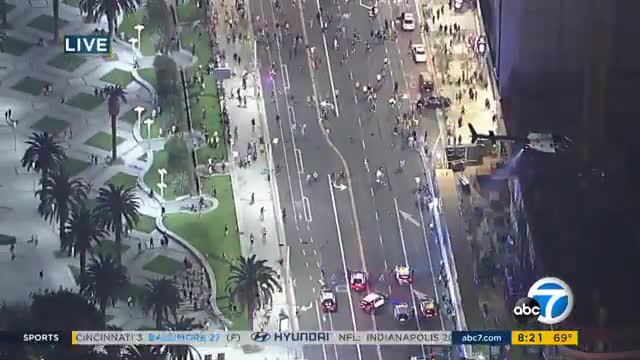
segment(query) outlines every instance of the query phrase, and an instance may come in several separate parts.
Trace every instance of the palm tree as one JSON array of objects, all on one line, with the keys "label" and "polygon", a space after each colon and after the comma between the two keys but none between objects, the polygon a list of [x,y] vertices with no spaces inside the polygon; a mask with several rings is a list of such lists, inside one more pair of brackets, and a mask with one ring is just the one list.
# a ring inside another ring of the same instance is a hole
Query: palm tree
[{"label": "palm tree", "polygon": [[53,37],[54,42],[57,42],[59,38],[59,11],[60,3],[59,5],[60,0],[54,0],[52,1],[53,9],[53,16],[54,20],[53,27],[53,33],[54,39]]},{"label": "palm tree", "polygon": [[104,239],[106,232],[99,221],[94,212],[89,209],[86,203],[82,203],[72,214],[67,226],[67,231],[70,241],[75,250],[75,254],[80,256],[80,269],[81,287],[84,287],[86,283],[86,253],[92,251],[92,245],[99,242]]},{"label": "palm tree", "polygon": [[132,229],[139,219],[139,210],[140,206],[139,199],[132,188],[125,189],[124,186],[116,186],[111,183],[106,186],[99,189],[95,211],[103,226],[115,234],[116,255],[116,259],[120,264],[121,260],[121,243],[123,228],[126,224],[127,229]]},{"label": "palm tree", "polygon": [[[173,360],[194,360],[201,359],[201,356],[195,347],[188,345],[162,345],[157,348],[159,353],[168,357]],[[167,329],[173,331],[190,331],[194,329],[194,318],[182,316],[171,323],[165,324]]]},{"label": "palm tree", "polygon": [[[0,52],[4,52],[5,50],[4,45],[6,40],[8,36],[7,35],[5,31],[0,30]],[[4,1],[6,0],[0,0],[0,2]],[[4,15],[5,17],[6,19],[6,15]],[[5,26],[7,25],[2,25]]]},{"label": "palm tree", "polygon": [[164,360],[166,356],[159,354],[156,348],[146,345],[142,345],[140,346],[129,346],[126,348],[123,360]]},{"label": "palm tree", "polygon": [[8,24],[7,19],[7,17],[8,9],[6,0],[0,0],[0,11],[2,19],[1,18],[1,23],[0,25],[4,28],[6,28]]},{"label": "palm tree", "polygon": [[41,173],[41,183],[44,184],[46,179],[53,173],[58,170],[62,162],[66,157],[63,147],[60,144],[52,135],[46,132],[33,132],[26,142],[28,147],[21,160],[21,166],[29,170],[35,170]]},{"label": "palm tree", "polygon": [[143,309],[147,312],[152,312],[156,323],[156,329],[162,329],[165,322],[169,320],[170,313],[174,319],[177,318],[177,311],[180,301],[180,295],[179,290],[173,280],[164,278],[166,279],[155,279],[151,280],[146,284],[143,299]]},{"label": "palm tree", "polygon": [[241,256],[231,266],[230,274],[228,279],[227,290],[231,297],[242,305],[247,307],[250,327],[253,327],[253,319],[256,310],[260,310],[262,307],[271,303],[273,294],[277,290],[281,292],[282,288],[277,279],[277,274],[275,270],[266,264],[266,260],[256,260],[256,254],[246,258]]},{"label": "palm tree", "polygon": [[46,220],[50,222],[54,221],[58,223],[60,236],[60,250],[66,248],[71,252],[71,247],[66,238],[66,224],[72,211],[75,209],[78,203],[86,199],[88,188],[86,184],[82,179],[76,178],[71,178],[64,168],[60,168],[60,170],[54,173],[49,177],[43,180],[42,188],[36,191],[35,195],[40,197],[40,203],[38,207],[38,212]]},{"label": "palm tree", "polygon": [[87,269],[86,276],[87,281],[83,290],[92,295],[97,300],[102,315],[106,314],[106,310],[109,305],[115,302],[122,290],[126,287],[129,282],[129,278],[126,267],[119,264],[110,256],[107,256],[100,254],[93,258]]},{"label": "palm tree", "polygon": [[112,161],[115,161],[117,158],[117,121],[120,111],[120,103],[121,101],[125,103],[127,102],[126,97],[126,93],[121,86],[117,85],[118,86],[106,86],[104,89],[104,93],[106,94],[108,101],[108,111],[111,121],[111,131],[112,141],[111,145],[112,149]]},{"label": "palm tree", "polygon": [[129,13],[134,12],[137,7],[141,4],[141,0],[81,0],[79,4],[80,8],[88,13],[88,18],[92,18],[95,22],[103,16],[107,16],[109,35],[111,36],[115,32],[117,32],[117,17],[122,13]]}]

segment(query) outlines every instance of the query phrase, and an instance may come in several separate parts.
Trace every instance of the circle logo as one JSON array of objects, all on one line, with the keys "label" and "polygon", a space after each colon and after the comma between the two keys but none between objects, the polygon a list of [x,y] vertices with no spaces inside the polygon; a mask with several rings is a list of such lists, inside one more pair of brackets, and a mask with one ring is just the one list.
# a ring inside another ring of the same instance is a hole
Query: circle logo
[{"label": "circle logo", "polygon": [[271,339],[271,335],[265,332],[255,332],[251,334],[251,339],[255,342],[265,342]]},{"label": "circle logo", "polygon": [[515,318],[521,323],[528,323],[533,321],[540,317],[540,307],[538,303],[535,299],[528,297],[523,297],[518,300],[515,304],[513,311]]},{"label": "circle logo", "polygon": [[528,297],[536,301],[539,306],[540,311],[537,320],[542,323],[550,325],[558,324],[566,319],[571,314],[574,304],[574,297],[572,291],[566,282],[560,279],[553,277],[545,277],[535,282],[530,288],[528,292]]}]

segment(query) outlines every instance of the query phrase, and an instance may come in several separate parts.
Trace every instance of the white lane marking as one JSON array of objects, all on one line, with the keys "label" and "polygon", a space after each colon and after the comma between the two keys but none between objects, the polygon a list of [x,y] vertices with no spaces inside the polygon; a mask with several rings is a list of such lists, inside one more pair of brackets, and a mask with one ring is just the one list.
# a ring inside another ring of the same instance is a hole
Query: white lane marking
[{"label": "white lane marking", "polygon": [[[280,134],[282,142],[282,151],[284,156],[285,164],[285,168],[287,175],[287,179],[289,187],[294,221],[297,226],[297,212],[295,204],[296,202],[294,196],[293,187],[291,177],[291,171],[289,165],[287,151],[286,146],[284,142],[284,132],[281,123],[277,123],[280,130]],[[277,113],[280,114],[280,106],[277,95],[274,99]],[[270,47],[267,47],[267,52],[270,62],[273,63],[273,58]],[[263,18],[266,18],[264,9],[263,2],[260,2],[260,7]],[[274,85],[273,91],[276,91],[276,82],[274,81],[273,87]]]},{"label": "white lane marking", "polygon": [[305,219],[308,223],[312,222],[312,219],[311,210],[309,198],[308,198],[305,196],[303,196],[303,207]]},{"label": "white lane marking", "polygon": [[283,82],[284,88],[288,90],[289,89],[291,88],[290,84],[288,68],[286,64],[282,64],[281,66],[283,75]]},{"label": "white lane marking", "polygon": [[[336,224],[337,234],[341,256],[342,263],[344,272],[345,283],[349,284],[348,273],[348,269],[346,261],[344,246],[341,233],[340,226],[335,199],[333,187],[331,181],[330,175],[327,176],[328,179],[330,192],[334,215],[334,219]],[[353,300],[351,292],[347,290],[348,299],[350,306],[351,318],[354,331],[358,331],[357,328],[357,323],[355,317]],[[359,360],[362,360],[362,354],[361,349],[358,344],[356,347]]]},{"label": "white lane marking", "polygon": [[306,251],[303,247],[302,252],[303,256],[306,256]]},{"label": "white lane marking", "polygon": [[[309,261],[305,262],[305,267],[308,268],[309,268],[309,263],[307,262]],[[311,276],[310,277],[311,279]]]},{"label": "white lane marking", "polygon": [[302,153],[300,149],[295,149],[295,152],[296,156],[295,156],[298,167],[298,173],[301,174],[305,174],[304,165],[302,155]]},{"label": "white lane marking", "polygon": [[313,252],[314,256],[317,256],[317,251],[314,247]]},{"label": "white lane marking", "polygon": [[[333,75],[327,42],[325,33],[321,31],[323,43],[328,70],[329,77],[334,105],[336,117],[340,117],[339,108],[334,82]],[[324,19],[321,15],[320,20],[320,24],[323,29],[325,25],[324,23]],[[319,0],[316,0],[317,9],[320,11],[321,7]]]},{"label": "white lane marking", "polygon": [[[398,226],[404,259],[407,266],[410,266],[408,259],[404,237],[402,226],[402,221],[401,221],[397,198],[394,197],[394,203],[395,207]],[[410,283],[409,285],[411,293],[411,298],[413,309],[418,309],[415,299],[413,284]],[[421,331],[420,320],[420,316],[415,316],[416,321],[418,330]],[[422,353],[426,355],[426,350],[424,346],[425,345],[421,345]]]},{"label": "white lane marking", "polygon": [[[317,319],[319,326],[320,330],[321,329],[323,328],[322,323],[322,321],[320,313],[319,306],[318,307],[316,303],[316,306],[314,307],[316,311]],[[327,356],[326,345],[322,344],[321,346],[324,360],[327,360],[328,358]]]},{"label": "white lane marking", "polygon": [[[331,331],[334,331],[334,328],[332,319],[332,315],[330,312],[327,316],[329,320],[329,323]],[[334,344],[333,347],[336,360],[339,360],[339,358],[336,344]]]}]

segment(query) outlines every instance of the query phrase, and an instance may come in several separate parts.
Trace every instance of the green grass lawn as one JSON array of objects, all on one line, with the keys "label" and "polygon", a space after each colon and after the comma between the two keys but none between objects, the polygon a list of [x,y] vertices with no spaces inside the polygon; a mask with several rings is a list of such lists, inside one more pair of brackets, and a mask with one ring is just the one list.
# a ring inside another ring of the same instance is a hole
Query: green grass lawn
[{"label": "green grass lawn", "polygon": [[[43,14],[33,19],[28,25],[43,32],[53,33],[54,23],[54,16]],[[69,22],[65,21],[67,20],[59,19],[59,29],[60,29]]]},{"label": "green grass lawn", "polygon": [[180,23],[192,23],[198,20],[201,20],[202,14],[203,11],[198,8],[195,0],[191,0],[186,3],[178,7],[177,15]]},{"label": "green grass lawn", "polygon": [[73,176],[77,175],[86,169],[90,166],[89,162],[67,157],[62,163],[62,167],[66,170],[69,175]]},{"label": "green grass lawn", "polygon": [[[111,240],[102,240],[99,245],[94,246],[94,251],[99,254],[103,254],[105,256],[110,256],[115,258],[116,252],[116,246],[115,241]],[[123,243],[121,243],[122,254],[126,253],[130,246]]]},{"label": "green grass lawn", "polygon": [[[134,125],[137,120],[137,114],[134,110],[135,106],[132,108],[125,113],[119,116],[119,120],[124,121],[129,124]],[[144,119],[146,114],[150,110],[147,110],[141,114],[141,118]]]},{"label": "green grass lawn", "polygon": [[7,36],[4,41],[4,52],[16,56],[21,56],[33,46],[33,44],[13,37]]},{"label": "green grass lawn", "polygon": [[49,61],[46,63],[49,65],[56,68],[64,70],[68,72],[73,72],[79,67],[87,61],[87,59],[78,55],[70,54],[60,53]]},{"label": "green grass lawn", "polygon": [[143,284],[139,284],[129,283],[126,287],[122,289],[122,291],[119,296],[122,300],[126,301],[129,296],[135,299],[139,303],[141,302],[144,295],[145,288]]},{"label": "green grass lawn", "polygon": [[[189,91],[193,120],[193,127],[201,131],[206,127],[211,134],[216,131],[222,135],[222,128],[219,120],[221,111],[219,104],[216,85],[213,77],[207,76],[205,79],[206,86],[203,92],[199,86],[192,86]],[[202,65],[206,68],[206,63],[210,56],[209,38],[206,36],[198,37],[197,33],[188,29],[183,29],[181,34],[182,38],[183,47],[191,50],[191,44],[195,44],[195,52],[198,59],[197,65]],[[201,147],[198,151],[198,160],[200,164],[206,163],[208,158],[215,158],[219,159],[226,158],[226,146],[219,146],[214,149],[207,147]],[[202,119],[202,108],[206,109],[206,119]],[[191,79],[191,71],[187,71],[188,78]],[[195,101],[196,97],[200,98],[199,102]]]},{"label": "green grass lawn", "polygon": [[154,89],[157,88],[157,81],[156,72],[155,68],[146,68],[144,69],[138,69],[137,72],[140,76],[143,79],[147,81],[150,85],[154,87]]},{"label": "green grass lawn", "polygon": [[[206,190],[215,185],[219,206],[214,210],[201,215],[185,213],[168,214],[164,220],[166,227],[190,243],[202,253],[208,255],[209,263],[215,273],[217,294],[223,296],[229,275],[229,261],[224,259],[233,259],[241,256],[240,240],[237,230],[237,220],[230,176],[217,176],[206,179]],[[220,308],[234,323],[234,329],[240,329],[247,325],[246,314],[231,314],[228,309]],[[224,239],[224,227],[226,223],[230,230],[228,236]]]},{"label": "green grass lawn", "polygon": [[[147,12],[145,8],[139,8],[132,13],[127,13],[124,17],[122,22],[118,28],[118,33],[124,32],[126,39],[133,37],[137,37],[137,32],[134,28],[137,24],[148,25],[143,23],[143,19]],[[141,39],[140,50],[143,56],[151,56],[155,55],[155,43],[154,39],[156,38],[153,29],[145,28],[141,34]]]},{"label": "green grass lawn", "polygon": [[[111,143],[112,139],[110,134],[106,132],[102,131],[96,134],[87,140],[84,144],[98,148],[107,151],[111,151],[112,149]],[[118,145],[122,143],[125,139],[121,137],[117,136],[116,139],[116,144]]]},{"label": "green grass lawn", "polygon": [[33,129],[38,131],[47,132],[54,135],[59,133],[66,129],[70,125],[64,120],[49,116],[44,116],[31,127]]},{"label": "green grass lawn", "polygon": [[184,264],[181,262],[172,258],[162,255],[158,255],[141,267],[147,271],[162,275],[168,276],[172,276],[175,274],[185,270]]},{"label": "green grass lawn", "polygon": [[11,87],[12,89],[26,93],[36,96],[42,94],[44,87],[49,83],[45,81],[28,76],[27,76]]},{"label": "green grass lawn", "polygon": [[139,220],[134,229],[148,234],[153,232],[156,228],[156,219],[153,217],[145,215],[140,215]]},{"label": "green grass lawn", "polygon": [[15,244],[16,242],[16,238],[17,237],[8,235],[0,234],[0,245],[8,245]]},{"label": "green grass lawn", "polygon": [[112,184],[115,186],[123,186],[126,188],[132,188],[136,186],[137,181],[137,177],[121,172],[119,172],[108,180],[106,184]]},{"label": "green grass lawn", "polygon": [[97,97],[92,94],[81,92],[74,96],[65,103],[69,105],[86,111],[91,111],[95,109],[104,102],[101,97]]},{"label": "green grass lawn", "polygon": [[114,85],[119,85],[123,88],[126,88],[134,79],[130,72],[116,68],[114,68],[106,74],[99,79],[101,80]]}]

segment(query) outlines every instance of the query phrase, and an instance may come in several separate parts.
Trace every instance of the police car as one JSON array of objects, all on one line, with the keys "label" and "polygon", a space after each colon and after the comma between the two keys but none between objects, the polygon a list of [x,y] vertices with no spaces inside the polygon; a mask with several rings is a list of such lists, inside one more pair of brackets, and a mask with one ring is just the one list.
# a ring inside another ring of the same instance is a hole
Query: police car
[{"label": "police car", "polygon": [[337,310],[337,301],[335,295],[331,290],[327,289],[323,289],[321,295],[321,308],[324,313],[336,312]]},{"label": "police car", "polygon": [[353,271],[350,275],[350,286],[352,290],[357,291],[361,291],[367,288],[367,281],[368,277],[366,272],[362,271]]},{"label": "police car", "polygon": [[396,266],[395,269],[395,275],[396,279],[400,286],[401,285],[405,285],[412,284],[413,280],[413,271],[410,267],[406,266]]},{"label": "police car", "polygon": [[428,318],[436,317],[438,314],[437,307],[434,299],[430,298],[426,297],[428,298],[421,299],[420,302],[420,313],[421,313],[423,317]]},{"label": "police car", "polygon": [[360,306],[364,311],[368,313],[372,313],[384,305],[386,301],[386,297],[382,294],[377,292],[371,292],[364,297],[361,301]]},{"label": "police car", "polygon": [[402,324],[406,324],[409,320],[411,317],[412,312],[411,309],[408,304],[407,304],[403,302],[395,305],[393,310],[394,314],[394,318]]}]

